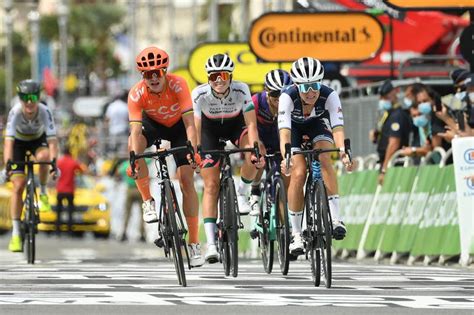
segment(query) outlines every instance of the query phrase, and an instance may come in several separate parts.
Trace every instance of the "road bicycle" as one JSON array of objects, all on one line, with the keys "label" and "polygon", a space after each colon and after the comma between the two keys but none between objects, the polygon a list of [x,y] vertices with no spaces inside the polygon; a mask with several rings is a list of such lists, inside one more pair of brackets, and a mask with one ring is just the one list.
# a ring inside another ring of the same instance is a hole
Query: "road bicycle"
[{"label": "road bicycle", "polygon": [[135,162],[140,159],[147,158],[151,158],[155,161],[161,194],[159,211],[158,216],[158,233],[159,237],[155,242],[156,246],[164,249],[165,257],[170,257],[171,252],[178,280],[178,283],[184,287],[187,287],[183,256],[183,250],[187,260],[188,270],[192,268],[189,258],[189,254],[185,239],[187,232],[177,199],[173,183],[170,180],[166,157],[183,151],[188,152],[191,156],[192,161],[194,164],[194,151],[190,142],[188,141],[186,146],[182,146],[169,149],[160,148],[161,143],[161,139],[157,139],[154,143],[157,149],[156,151],[137,154],[133,151],[130,152],[130,161],[132,176],[136,175]]},{"label": "road bicycle", "polygon": [[26,249],[26,256],[28,264],[34,264],[36,256],[36,235],[39,231],[37,226],[40,221],[38,205],[38,196],[36,192],[36,186],[34,172],[34,165],[50,165],[52,169],[51,172],[57,173],[56,162],[55,158],[51,161],[35,161],[31,159],[31,152],[27,151],[25,156],[25,160],[11,161],[10,159],[7,163],[6,167],[7,173],[19,166],[25,166],[27,175],[23,212],[21,216],[21,236],[23,249]]},{"label": "road bicycle", "polygon": [[[290,255],[289,251],[290,235],[290,231],[288,213],[287,196],[284,182],[281,176],[280,163],[282,158],[279,151],[274,153],[269,153],[265,155],[265,178],[261,185],[261,194],[259,204],[260,213],[254,222],[254,227],[251,232],[251,238],[258,238],[258,244],[260,249],[264,269],[266,273],[271,274],[273,267],[274,251],[275,241],[277,245],[277,250],[281,274],[287,275],[289,267]],[[286,159],[289,160],[291,153],[291,147],[288,143],[286,147]]]},{"label": "road bicycle", "polygon": [[[253,148],[232,149],[228,150],[223,149],[219,150],[203,150],[199,146],[198,151],[201,155],[212,154],[219,155],[220,175],[220,187],[219,191],[217,231],[218,250],[220,255],[220,262],[223,263],[225,274],[227,277],[232,273],[233,278],[238,276],[238,229],[242,229],[243,225],[240,219],[240,214],[238,206],[234,181],[232,175],[232,171],[230,155],[239,153],[252,152],[259,158],[259,150],[258,143],[255,142]],[[219,141],[219,147],[224,148],[227,140],[221,138]]]},{"label": "road bicycle", "polygon": [[[305,186],[306,186],[304,198],[305,202],[306,228],[302,233],[305,246],[306,259],[310,258],[312,277],[315,286],[319,286],[321,281],[321,275],[327,288],[331,288],[332,278],[331,246],[333,235],[332,220],[328,202],[326,189],[323,178],[320,174],[317,178],[313,178],[313,172],[309,171]],[[323,153],[340,152],[345,152],[351,161],[352,157],[349,139],[344,139],[344,148],[318,149],[312,149],[297,151],[293,154],[301,154],[305,156],[308,171],[313,169],[313,161],[319,163],[319,155]]]}]

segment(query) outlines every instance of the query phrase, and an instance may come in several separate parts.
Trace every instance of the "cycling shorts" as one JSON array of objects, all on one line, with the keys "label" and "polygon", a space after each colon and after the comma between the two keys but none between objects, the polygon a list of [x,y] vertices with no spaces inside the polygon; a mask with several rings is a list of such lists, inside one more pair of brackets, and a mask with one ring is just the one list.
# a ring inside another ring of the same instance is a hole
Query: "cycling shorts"
[{"label": "cycling shorts", "polygon": [[303,136],[308,136],[314,144],[320,141],[327,141],[334,144],[334,141],[330,125],[328,120],[324,117],[318,117],[306,121],[303,123],[296,123],[292,121],[291,128],[291,144],[293,150],[300,150],[303,142]]},{"label": "cycling shorts", "polygon": [[[147,144],[147,148],[152,146],[157,139],[169,140],[172,148],[186,145],[188,139],[187,138],[186,130],[184,124],[182,120],[180,120],[170,128],[160,124],[148,117],[144,113],[142,120],[142,135],[146,138]],[[172,156],[175,160],[177,168],[184,165],[190,165],[186,157],[187,153],[186,151],[182,151]]]},{"label": "cycling shorts", "polygon": [[[27,141],[15,139],[13,149],[13,160],[21,161],[25,160],[27,150],[31,152],[31,154],[35,155],[39,148],[48,148],[48,144],[47,140],[46,133],[43,133],[38,139]],[[12,168],[12,174],[24,174],[25,165],[17,165]]]},{"label": "cycling shorts", "polygon": [[[234,145],[238,147],[243,137],[247,133],[247,129],[242,113],[240,115],[234,118],[228,119],[221,123],[221,120],[212,120],[203,115],[201,118],[201,146],[202,150],[213,150],[224,149],[219,147],[219,139],[222,138],[231,141]],[[204,168],[216,166],[219,161],[219,155],[211,154],[202,155],[202,167]]]}]

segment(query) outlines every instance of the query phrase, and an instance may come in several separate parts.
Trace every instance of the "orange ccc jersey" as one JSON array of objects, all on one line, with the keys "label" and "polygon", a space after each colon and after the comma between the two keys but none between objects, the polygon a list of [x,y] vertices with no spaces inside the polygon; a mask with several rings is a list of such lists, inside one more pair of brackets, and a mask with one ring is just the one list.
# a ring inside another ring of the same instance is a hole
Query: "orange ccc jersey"
[{"label": "orange ccc jersey", "polygon": [[166,74],[166,85],[164,90],[160,93],[152,93],[148,88],[144,79],[140,81],[131,88],[128,97],[129,119],[130,123],[137,122],[142,122],[142,118],[143,112],[151,119],[164,126],[170,127],[176,124],[184,114],[192,113],[193,109],[190,92],[186,82],[182,77],[172,74]]}]

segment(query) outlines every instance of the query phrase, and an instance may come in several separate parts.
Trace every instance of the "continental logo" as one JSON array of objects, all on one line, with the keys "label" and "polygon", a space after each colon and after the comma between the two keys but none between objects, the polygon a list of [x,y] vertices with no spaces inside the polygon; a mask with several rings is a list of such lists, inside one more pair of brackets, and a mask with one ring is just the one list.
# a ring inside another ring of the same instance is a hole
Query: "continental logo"
[{"label": "continental logo", "polygon": [[325,61],[363,61],[374,57],[382,46],[384,35],[382,26],[378,20],[371,15],[361,12],[319,12],[317,13],[271,13],[265,14],[253,22],[250,30],[249,39],[250,48],[257,57],[268,62],[291,62],[303,56],[310,56]]},{"label": "continental logo", "polygon": [[314,43],[350,43],[365,42],[371,39],[371,35],[365,26],[360,29],[353,27],[347,30],[341,30],[337,29],[330,31],[322,32],[324,31],[304,31],[299,28],[291,29],[287,31],[278,32],[273,26],[262,30],[259,37],[259,41],[261,45],[267,48],[272,48],[281,43],[294,43],[298,44],[301,43],[305,44]]}]

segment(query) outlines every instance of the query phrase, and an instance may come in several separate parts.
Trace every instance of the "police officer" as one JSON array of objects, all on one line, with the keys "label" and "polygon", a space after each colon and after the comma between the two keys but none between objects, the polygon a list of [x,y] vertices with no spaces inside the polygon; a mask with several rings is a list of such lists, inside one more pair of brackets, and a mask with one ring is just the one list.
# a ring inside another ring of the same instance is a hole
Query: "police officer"
[{"label": "police officer", "polygon": [[383,184],[384,176],[387,168],[388,162],[395,152],[403,147],[409,146],[409,136],[412,129],[412,122],[408,111],[402,108],[399,103],[399,99],[400,87],[394,87],[390,80],[385,80],[379,90],[380,99],[379,100],[379,108],[382,108],[387,111],[385,119],[382,123],[381,133],[377,147],[377,151],[379,155],[380,170],[379,179],[378,177],[379,184]]}]

